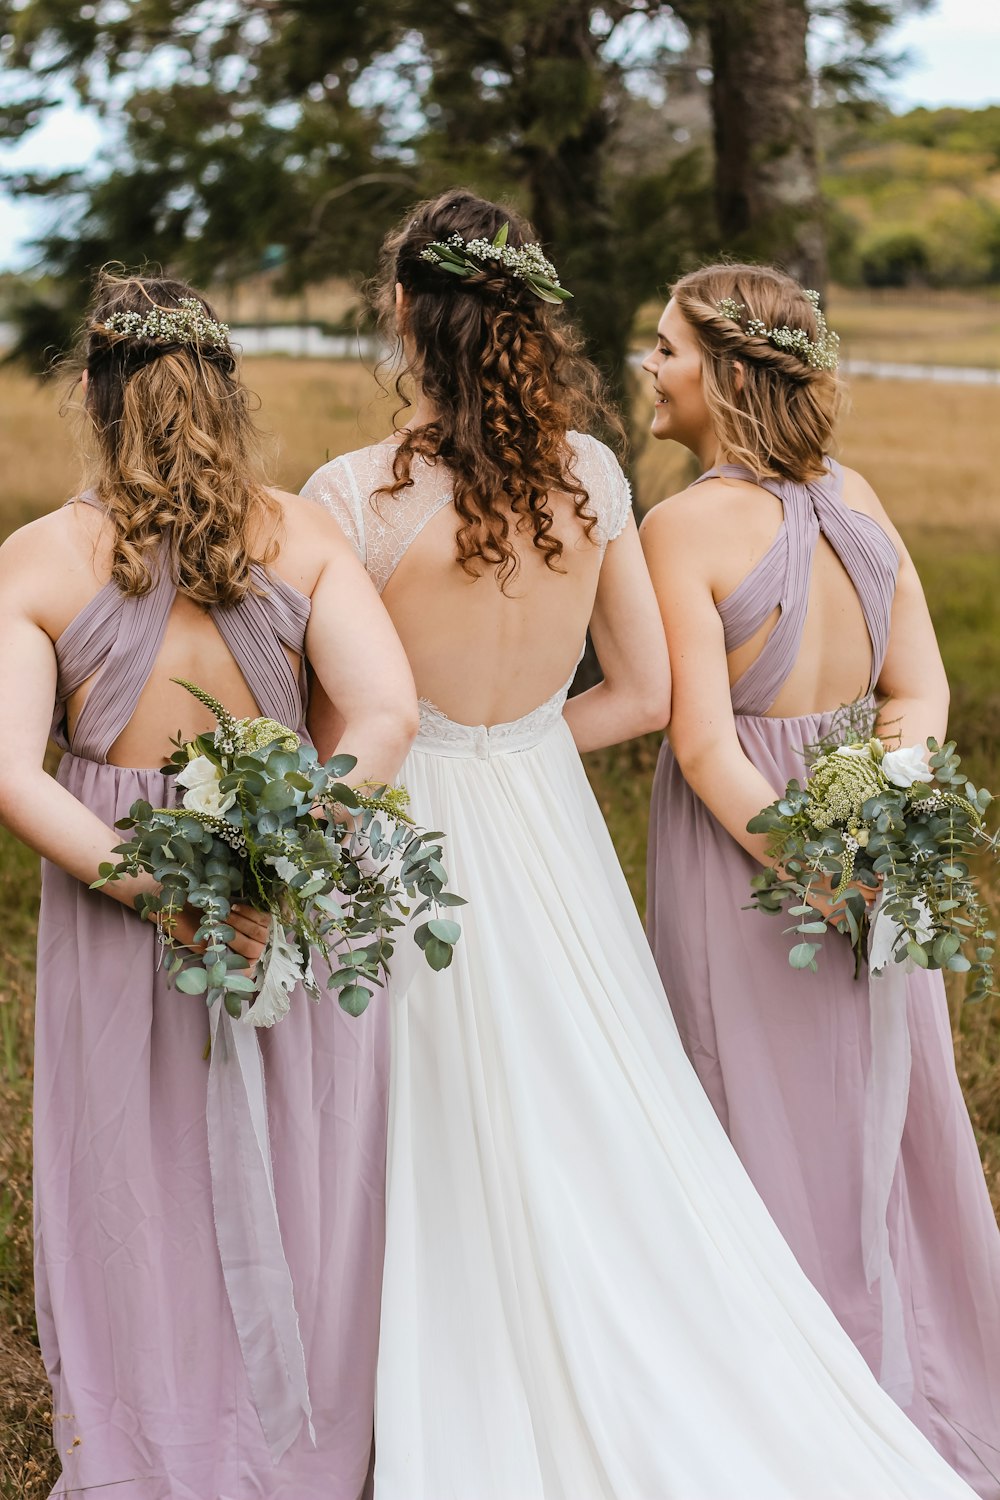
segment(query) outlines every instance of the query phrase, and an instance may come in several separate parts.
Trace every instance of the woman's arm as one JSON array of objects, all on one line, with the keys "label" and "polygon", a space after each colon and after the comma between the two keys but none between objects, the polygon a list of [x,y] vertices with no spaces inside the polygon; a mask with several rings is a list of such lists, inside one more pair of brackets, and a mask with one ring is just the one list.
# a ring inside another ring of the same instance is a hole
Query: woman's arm
[{"label": "woman's arm", "polygon": [[690,787],[732,837],[760,864],[770,864],[766,836],[748,834],[746,824],[784,789],[772,787],[744,753],[738,739],[732,705],[723,627],[716,607],[704,553],[704,535],[689,515],[681,496],[657,506],[643,521],[641,537],[668,643],[674,683],[670,738],[674,753]]},{"label": "woman's arm", "polygon": [[924,745],[929,736],[942,743],[946,740],[950,692],[933,625],[916,569],[907,552],[903,548],[892,611],[889,641],[882,669],[876,685],[876,692],[882,703],[878,717],[877,732],[886,742],[899,746]]},{"label": "woman's arm", "polygon": [[[37,617],[50,591],[58,587],[58,577],[53,575],[51,550],[36,526],[17,531],[0,549],[0,702],[0,821],[33,850],[88,886],[98,878],[101,863],[118,863],[114,848],[122,842],[122,834],[107,825],[43,769],[57,687],[57,664],[53,642]],[[229,946],[253,963],[259,958],[268,932],[254,912],[235,909],[230,920],[237,931]],[[103,887],[101,893],[131,909],[138,895],[153,893],[158,884],[146,874],[119,879]],[[178,915],[175,931],[180,941],[190,941],[200,922],[197,912],[186,910]]]},{"label": "woman's arm", "polygon": [[336,751],[356,757],[357,767],[345,780],[349,785],[361,782],[392,783],[419,728],[416,692],[407,658],[391,621],[367,573],[334,520],[320,507],[304,502],[326,559],[312,594],[312,609],[305,642],[307,659],[323,694],[310,710],[309,725],[320,754],[324,759]]},{"label": "woman's arm", "polygon": [[603,682],[566,702],[564,715],[580,752],[594,750],[663,728],[669,719],[671,686],[670,662],[655,597],[634,520],[630,516],[621,534],[608,545],[599,578],[591,624],[592,641],[603,673]]},{"label": "woman's arm", "polygon": [[[36,616],[52,575],[46,570],[40,536],[31,526],[11,536],[0,549],[0,705],[0,820],[30,848],[87,884],[97,879],[101,862],[118,862],[112,850],[122,838],[43,770],[56,692],[57,666],[53,643]],[[106,894],[128,906],[138,893],[155,890],[155,881],[142,877],[111,883]]]}]

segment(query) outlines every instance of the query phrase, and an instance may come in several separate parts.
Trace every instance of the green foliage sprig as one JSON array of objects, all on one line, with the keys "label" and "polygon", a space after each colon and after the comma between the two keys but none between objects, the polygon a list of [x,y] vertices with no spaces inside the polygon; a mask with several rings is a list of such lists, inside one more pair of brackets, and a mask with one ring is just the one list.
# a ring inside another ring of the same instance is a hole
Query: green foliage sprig
[{"label": "green foliage sprig", "polygon": [[[882,888],[882,910],[898,932],[892,959],[927,969],[945,969],[969,974],[967,999],[978,1000],[993,992],[994,932],[969,861],[979,854],[1000,858],[1000,835],[987,833],[983,817],[994,799],[988,790],[975,787],[961,771],[955,743],[927,739],[927,766],[919,765],[919,750],[886,753],[879,739],[834,748],[819,757],[804,788],[793,779],[781,797],[748,822],[748,832],[767,834],[769,854],[778,862],[752,879],[752,906],[773,914],[784,910],[797,919],[792,930],[798,939],[788,955],[792,967],[816,969],[823,936],[835,924],[844,926],[856,951],[856,974],[864,963],[870,927],[869,907],[859,887]],[[811,903],[812,897],[832,887],[842,906],[826,916]],[[908,758],[909,768],[896,769]]]},{"label": "green foliage sprig", "polygon": [[482,238],[466,241],[457,231],[444,242],[430,242],[421,253],[421,258],[445,272],[464,278],[481,273],[487,266],[498,266],[524,282],[535,295],[545,302],[558,304],[573,297],[571,293],[561,286],[555,267],[544,255],[539,245],[535,243],[514,247],[508,245],[509,223],[504,223],[491,241]]},{"label": "green foliage sprig", "polygon": [[[412,935],[432,970],[449,966],[461,928],[439,910],[465,904],[461,897],[448,890],[439,833],[416,829],[408,815],[405,789],[381,786],[349,787],[342,780],[357,764],[351,755],[334,756],[325,763],[287,727],[265,718],[238,720],[206,691],[184,681],[180,683],[214,713],[218,728],[189,742],[179,740],[164,770],[186,788],[182,806],[157,809],[139,800],[116,826],[132,836],[115,849],[121,862],[102,864],[95,889],[120,877],[148,873],[160,884],[157,893],[137,898],[139,913],[158,922],[171,954],[168,967],[178,990],[204,995],[209,1006],[220,1000],[233,1017],[242,1015],[244,1003],[263,991],[262,1013],[249,1017],[256,1024],[271,1025],[287,1008],[287,992],[299,981],[318,998],[310,953],[319,952],[330,971],[328,982],[344,1010],[355,1016],[364,1012],[375,986],[388,977],[398,929],[409,919],[429,914]],[[256,975],[241,973],[246,961],[227,947],[236,933],[228,919],[238,901],[275,917],[270,944]],[[194,941],[206,947],[193,961],[173,936],[177,917],[186,904],[202,913]]]}]

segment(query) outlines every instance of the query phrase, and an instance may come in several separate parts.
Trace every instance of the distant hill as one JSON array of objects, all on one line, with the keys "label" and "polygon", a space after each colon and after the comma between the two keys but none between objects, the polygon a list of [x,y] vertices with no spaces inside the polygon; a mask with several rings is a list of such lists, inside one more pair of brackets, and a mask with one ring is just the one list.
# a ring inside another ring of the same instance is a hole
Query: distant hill
[{"label": "distant hill", "polygon": [[1000,282],[1000,109],[999,105],[976,110],[919,108],[902,115],[885,114],[847,126],[826,122],[824,191],[830,204],[831,269],[837,281],[874,286],[976,286]]}]

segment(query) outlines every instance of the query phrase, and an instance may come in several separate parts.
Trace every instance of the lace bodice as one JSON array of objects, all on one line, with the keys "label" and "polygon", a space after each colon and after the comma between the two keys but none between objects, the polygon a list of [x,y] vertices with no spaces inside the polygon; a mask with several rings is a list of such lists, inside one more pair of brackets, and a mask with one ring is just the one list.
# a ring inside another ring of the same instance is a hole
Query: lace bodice
[{"label": "lace bodice", "polygon": [[[406,551],[432,517],[452,501],[452,481],[447,467],[417,458],[412,462],[412,485],[396,496],[373,494],[392,479],[393,443],[383,442],[339,457],[316,471],[303,487],[302,494],[327,506],[348,538],[381,594]],[[630,486],[611,450],[592,436],[571,432],[568,436],[574,455],[574,472],[589,494],[589,508],[597,520],[596,537],[602,547],[621,533],[631,511]]]}]

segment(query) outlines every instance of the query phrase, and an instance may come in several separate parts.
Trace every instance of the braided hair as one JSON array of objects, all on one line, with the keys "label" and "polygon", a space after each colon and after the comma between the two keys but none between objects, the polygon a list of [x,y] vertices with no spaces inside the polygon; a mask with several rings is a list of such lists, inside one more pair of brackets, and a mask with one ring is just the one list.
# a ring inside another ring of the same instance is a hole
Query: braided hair
[{"label": "braided hair", "polygon": [[[406,380],[416,379],[435,411],[435,420],[404,431],[393,457],[393,480],[377,493],[392,498],[410,486],[413,457],[446,463],[453,476],[454,502],[460,522],[456,537],[456,559],[471,577],[492,568],[501,588],[516,576],[520,562],[510,532],[524,528],[549,567],[559,572],[564,543],[551,533],[554,519],[547,498],[555,490],[569,494],[584,533],[591,538],[597,522],[588,508],[588,492],[572,472],[572,451],[566,437],[570,429],[589,430],[599,419],[606,427],[610,408],[599,372],[584,354],[582,340],[561,309],[544,302],[504,266],[491,263],[465,277],[452,276],[422,257],[428,245],[458,233],[466,240],[491,239],[508,222],[510,246],[519,247],[535,239],[529,224],[515,212],[463,190],[453,190],[417,205],[383,243],[379,274],[368,291],[384,332],[397,343],[396,392],[407,409]],[[397,317],[395,287],[403,288],[402,328]]]},{"label": "braided hair", "polygon": [[[842,389],[834,369],[816,366],[794,349],[779,347],[758,329],[792,328],[803,330],[811,341],[823,336],[816,308],[798,281],[775,267],[738,264],[712,264],[686,274],[671,289],[675,304],[697,339],[702,357],[702,388],[725,459],[742,464],[760,476],[805,481],[823,474],[841,403]],[[735,303],[746,314],[736,319],[726,310]]]}]

